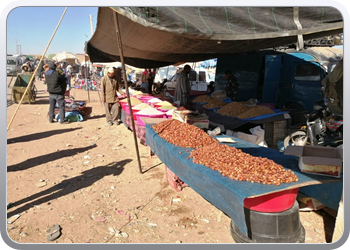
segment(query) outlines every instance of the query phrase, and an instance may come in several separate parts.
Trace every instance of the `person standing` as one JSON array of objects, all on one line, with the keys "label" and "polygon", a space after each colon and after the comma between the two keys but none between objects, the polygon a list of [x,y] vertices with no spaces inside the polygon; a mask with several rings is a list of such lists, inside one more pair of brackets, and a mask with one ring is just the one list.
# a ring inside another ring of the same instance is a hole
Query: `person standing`
[{"label": "person standing", "polygon": [[65,120],[65,93],[67,84],[65,76],[61,74],[56,70],[56,66],[54,62],[49,62],[48,65],[48,69],[45,73],[45,81],[47,85],[47,92],[49,92],[49,104],[50,102],[49,111],[49,122],[53,124],[55,106],[57,102],[59,108],[59,120],[61,124],[64,124],[69,122]]},{"label": "person standing", "polygon": [[141,81],[143,83],[147,83],[148,76],[148,72],[146,69],[142,72]]},{"label": "person standing", "polygon": [[148,92],[151,96],[152,94],[153,81],[154,79],[153,73],[150,68],[148,71],[147,83],[148,81]]},{"label": "person standing", "polygon": [[232,101],[236,101],[236,96],[239,86],[239,84],[236,77],[231,74],[233,73],[229,70],[226,70],[225,73],[225,78],[227,81],[227,83],[225,89],[228,98],[229,97]]},{"label": "person standing", "polygon": [[184,67],[184,69],[179,73],[176,86],[175,88],[174,101],[175,102],[179,102],[179,106],[183,106],[187,104],[191,88],[191,87],[188,76],[191,70],[191,68],[187,63]]},{"label": "person standing", "polygon": [[71,84],[72,71],[72,67],[73,66],[69,65],[64,69],[64,73],[67,78],[67,86],[70,90]]},{"label": "person standing", "polygon": [[64,73],[64,71],[60,62],[57,62],[56,65],[56,69],[59,73],[63,75]]},{"label": "person standing", "polygon": [[107,73],[108,74],[101,78],[101,90],[102,100],[105,106],[106,118],[106,119],[108,126],[114,125],[112,124],[118,125],[122,122],[118,120],[119,118],[119,108],[120,110],[119,99],[117,93],[117,92],[124,96],[124,94],[121,90],[120,87],[120,83],[116,76],[115,77],[115,72],[113,68],[112,67],[108,69]]}]

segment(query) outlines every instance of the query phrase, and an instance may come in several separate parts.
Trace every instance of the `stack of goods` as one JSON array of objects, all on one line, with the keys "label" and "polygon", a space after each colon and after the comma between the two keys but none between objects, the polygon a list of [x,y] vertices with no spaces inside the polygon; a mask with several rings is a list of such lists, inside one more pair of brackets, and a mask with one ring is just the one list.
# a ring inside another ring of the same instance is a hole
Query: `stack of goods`
[{"label": "stack of goods", "polygon": [[219,171],[222,175],[238,181],[247,181],[271,185],[279,185],[282,183],[298,182],[298,177],[290,170],[286,170],[280,165],[269,159],[261,157],[255,157],[249,154],[243,152],[239,149],[218,143],[214,143],[192,151],[189,157],[193,157],[193,162],[204,165],[214,170]]},{"label": "stack of goods", "polygon": [[211,109],[220,108],[226,105],[227,105],[227,103],[221,100],[216,98],[212,98],[208,103],[203,106],[204,108]]},{"label": "stack of goods", "polygon": [[208,129],[209,127],[209,121],[208,117],[205,113],[201,114],[197,111],[193,111],[189,110],[184,107],[181,107],[174,110],[173,109],[172,115],[172,119],[175,119],[180,121],[186,123],[190,124],[202,129]]},{"label": "stack of goods", "polygon": [[193,102],[200,103],[205,103],[209,102],[212,98],[210,96],[206,95],[200,95],[193,99]]},{"label": "stack of goods", "polygon": [[159,136],[164,139],[170,143],[180,147],[189,148],[197,148],[205,146],[216,142],[216,140],[210,136],[201,129],[186,123],[183,123],[177,120],[170,120],[164,121],[154,125],[152,127]]},{"label": "stack of goods", "polygon": [[271,114],[275,113],[274,111],[267,107],[262,106],[258,105],[250,107],[247,111],[246,111],[238,115],[237,118],[242,119],[246,119],[262,115]]},{"label": "stack of goods", "polygon": [[232,117],[232,116],[236,117],[240,114],[248,110],[248,107],[239,102],[233,102],[224,106],[218,110],[216,111],[219,113],[223,115],[229,116]]}]

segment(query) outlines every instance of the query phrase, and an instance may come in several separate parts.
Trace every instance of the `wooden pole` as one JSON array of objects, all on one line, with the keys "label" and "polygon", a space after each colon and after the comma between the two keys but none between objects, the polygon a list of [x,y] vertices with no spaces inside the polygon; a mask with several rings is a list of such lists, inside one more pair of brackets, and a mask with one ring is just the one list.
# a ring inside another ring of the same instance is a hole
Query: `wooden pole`
[{"label": "wooden pole", "polygon": [[[113,18],[114,16],[114,21],[118,43],[120,57],[122,65],[123,75],[126,92],[128,101],[128,104],[131,118],[133,116],[132,109],[129,92],[127,81],[126,70],[124,62],[123,52],[122,41],[121,39],[119,26],[117,13],[114,13]],[[140,173],[142,174],[142,170],[137,141],[136,133],[135,128],[134,119],[131,119],[132,123],[133,132],[134,138],[134,142],[137,156],[139,168]]]},{"label": "wooden pole", "polygon": [[[37,66],[28,84],[16,109],[14,114],[11,119],[8,125],[7,130],[8,131],[13,121],[14,117],[15,117],[22,102],[33,80],[33,78],[35,78],[36,73],[38,69],[38,67]],[[49,46],[50,45],[55,34],[66,12],[68,8],[69,7],[66,7],[60,19],[58,25],[57,23],[56,29],[55,29],[53,34],[50,39],[49,43],[48,43],[42,56],[40,60],[38,64],[39,66],[43,59],[43,58],[45,55]]]}]

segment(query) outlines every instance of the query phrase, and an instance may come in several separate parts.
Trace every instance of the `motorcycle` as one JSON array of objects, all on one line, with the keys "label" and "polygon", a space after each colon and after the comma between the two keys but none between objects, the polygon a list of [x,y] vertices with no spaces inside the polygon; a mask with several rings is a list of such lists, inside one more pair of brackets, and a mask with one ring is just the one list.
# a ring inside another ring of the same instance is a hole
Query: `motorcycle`
[{"label": "motorcycle", "polygon": [[165,90],[165,84],[167,81],[166,77],[161,83],[155,83],[154,86],[154,91],[156,94],[163,93]]},{"label": "motorcycle", "polygon": [[336,147],[343,144],[343,115],[334,115],[327,104],[329,100],[325,99],[321,99],[315,103],[314,107],[314,111],[307,115],[306,123],[299,127],[293,128],[293,132],[290,133],[284,140],[284,148],[291,145],[294,146],[303,146],[307,144],[311,145],[328,146]]}]

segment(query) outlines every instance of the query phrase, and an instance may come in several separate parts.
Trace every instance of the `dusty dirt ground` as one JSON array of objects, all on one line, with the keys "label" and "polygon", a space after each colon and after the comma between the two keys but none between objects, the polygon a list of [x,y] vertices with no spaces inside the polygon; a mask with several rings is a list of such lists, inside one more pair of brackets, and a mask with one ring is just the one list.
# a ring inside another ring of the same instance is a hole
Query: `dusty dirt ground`
[{"label": "dusty dirt ground", "polygon": [[[34,104],[22,104],[7,134],[7,202],[15,205],[7,210],[8,218],[19,213],[19,218],[11,224],[7,224],[8,235],[16,243],[49,243],[44,232],[56,223],[62,228],[62,235],[54,242],[61,243],[234,243],[230,230],[230,219],[214,206],[188,187],[179,192],[174,191],[168,184],[165,177],[165,167],[160,160],[149,156],[149,149],[138,142],[143,174],[140,174],[135,151],[133,133],[123,125],[107,127],[104,115],[104,110],[100,103],[97,92],[72,89],[71,94],[77,100],[88,100],[85,121],[67,124],[49,123],[47,118],[48,106],[48,94],[44,91],[46,87],[41,81],[36,81],[38,95]],[[300,213],[301,222],[306,230],[306,243],[324,243],[331,242],[335,219],[324,210]],[[8,101],[7,114],[7,125],[13,115],[18,104]],[[11,86],[8,90],[8,100],[11,93]]]}]

